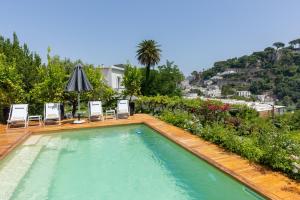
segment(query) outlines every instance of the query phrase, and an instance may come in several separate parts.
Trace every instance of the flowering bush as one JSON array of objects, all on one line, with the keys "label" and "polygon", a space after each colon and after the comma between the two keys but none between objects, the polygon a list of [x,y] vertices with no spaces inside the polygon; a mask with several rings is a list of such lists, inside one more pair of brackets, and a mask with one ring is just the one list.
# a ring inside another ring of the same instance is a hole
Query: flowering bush
[{"label": "flowering bush", "polygon": [[183,128],[188,131],[194,134],[198,134],[201,133],[203,127],[199,120],[198,120],[194,118],[193,120],[185,120],[184,126],[181,128]]},{"label": "flowering bush", "polygon": [[202,121],[204,123],[208,123],[210,124],[214,122],[224,122],[229,113],[227,112],[231,109],[230,108],[229,104],[221,104],[220,102],[204,101],[199,109],[198,116]]},{"label": "flowering bush", "polygon": [[175,111],[177,112],[164,111],[159,117],[160,119],[176,126],[184,129],[194,134],[200,133],[202,129],[202,126],[199,120],[197,120],[194,116],[189,114],[186,112],[181,112]]}]

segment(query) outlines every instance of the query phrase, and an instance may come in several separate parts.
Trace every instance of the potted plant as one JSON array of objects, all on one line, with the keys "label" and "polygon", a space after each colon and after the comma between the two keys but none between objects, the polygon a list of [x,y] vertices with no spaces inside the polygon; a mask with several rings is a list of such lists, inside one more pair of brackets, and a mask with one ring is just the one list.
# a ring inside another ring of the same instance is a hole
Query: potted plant
[{"label": "potted plant", "polygon": [[135,112],[135,102],[134,101],[130,101],[129,104],[130,112],[130,116],[133,116]]}]

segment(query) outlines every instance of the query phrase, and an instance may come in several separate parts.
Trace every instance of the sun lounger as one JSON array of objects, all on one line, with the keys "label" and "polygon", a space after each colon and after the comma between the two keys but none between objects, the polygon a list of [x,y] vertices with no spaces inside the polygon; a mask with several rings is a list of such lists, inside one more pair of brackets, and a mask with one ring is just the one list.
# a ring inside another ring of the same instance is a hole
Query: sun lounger
[{"label": "sun lounger", "polygon": [[46,103],[44,107],[44,123],[46,124],[47,121],[58,121],[59,125],[61,124],[60,106],[60,103]]},{"label": "sun lounger", "polygon": [[28,125],[28,104],[12,104],[10,110],[9,117],[7,121],[7,128],[9,128],[11,124],[15,124],[19,122],[25,123],[24,124],[25,129]]},{"label": "sun lounger", "polygon": [[118,120],[120,118],[128,118],[129,116],[129,104],[128,100],[119,100],[117,106],[117,116]]},{"label": "sun lounger", "polygon": [[104,119],[103,116],[102,102],[100,101],[89,101],[88,104],[88,108],[89,120],[91,121],[93,119],[97,119],[102,120]]}]

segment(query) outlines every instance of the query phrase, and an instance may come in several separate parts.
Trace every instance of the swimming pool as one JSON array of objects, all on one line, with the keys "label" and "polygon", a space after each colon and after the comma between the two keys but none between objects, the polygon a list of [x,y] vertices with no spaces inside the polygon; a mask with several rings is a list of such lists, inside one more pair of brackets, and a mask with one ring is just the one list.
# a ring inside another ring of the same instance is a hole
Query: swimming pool
[{"label": "swimming pool", "polygon": [[98,199],[111,200],[145,200],[152,199],[159,200],[226,199],[233,200],[264,199],[245,186],[169,140],[145,125],[128,125],[113,127],[84,129],[32,136],[15,150],[7,158],[0,162],[0,200],[7,200],[47,200],[94,200]]}]

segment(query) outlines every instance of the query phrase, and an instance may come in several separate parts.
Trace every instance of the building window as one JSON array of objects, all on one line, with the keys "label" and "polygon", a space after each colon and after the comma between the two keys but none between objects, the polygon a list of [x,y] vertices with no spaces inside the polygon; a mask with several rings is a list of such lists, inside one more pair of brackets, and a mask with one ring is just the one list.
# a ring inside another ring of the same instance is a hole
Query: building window
[{"label": "building window", "polygon": [[117,89],[119,89],[121,84],[121,77],[118,76],[117,79]]}]

